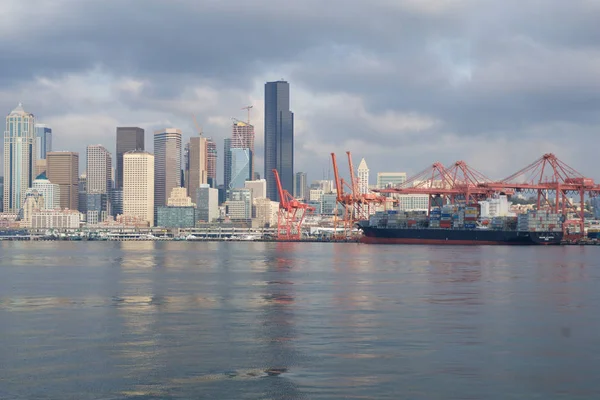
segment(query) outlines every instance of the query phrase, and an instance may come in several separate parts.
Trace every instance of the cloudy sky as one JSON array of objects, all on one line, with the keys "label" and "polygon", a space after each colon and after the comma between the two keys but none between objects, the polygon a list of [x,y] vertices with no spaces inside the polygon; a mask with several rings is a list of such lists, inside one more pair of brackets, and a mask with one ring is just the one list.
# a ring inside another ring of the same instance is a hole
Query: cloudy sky
[{"label": "cloudy sky", "polygon": [[503,178],[549,151],[585,174],[600,180],[599,162],[600,106],[600,1],[591,0],[291,0],[1,0],[0,5],[0,109],[7,114],[19,103],[54,129],[54,149],[84,152],[86,144],[102,144],[114,152],[116,126],[140,126],[146,129],[147,149],[152,150],[152,131],[166,127],[180,127],[188,138],[194,131],[193,114],[222,152],[223,138],[230,136],[231,117],[246,119],[242,106],[253,105],[251,120],[256,126],[257,166],[262,176],[263,146],[264,82],[283,78],[291,83],[292,109],[295,113],[296,171],[308,171],[310,180],[319,179],[330,170],[329,152],[353,151],[356,165],[365,156],[373,182],[377,171],[420,171],[432,162],[463,160],[493,178]]}]

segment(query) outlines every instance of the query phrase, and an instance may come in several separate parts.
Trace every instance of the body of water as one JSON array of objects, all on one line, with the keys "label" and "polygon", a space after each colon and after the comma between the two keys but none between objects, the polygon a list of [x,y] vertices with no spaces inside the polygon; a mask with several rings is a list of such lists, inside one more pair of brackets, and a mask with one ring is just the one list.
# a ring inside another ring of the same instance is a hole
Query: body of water
[{"label": "body of water", "polygon": [[303,243],[84,242],[0,242],[0,399],[502,399],[600,399],[600,247],[391,246]]}]

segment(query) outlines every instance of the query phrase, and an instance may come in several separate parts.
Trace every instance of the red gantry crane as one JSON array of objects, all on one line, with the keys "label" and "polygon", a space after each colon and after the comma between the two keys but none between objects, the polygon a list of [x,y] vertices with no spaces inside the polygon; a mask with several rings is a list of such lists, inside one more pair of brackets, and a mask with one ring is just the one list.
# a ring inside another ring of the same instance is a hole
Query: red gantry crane
[{"label": "red gantry crane", "polygon": [[[341,204],[344,210],[343,221],[343,237],[346,238],[350,237],[355,224],[359,221],[368,219],[370,215],[374,213],[376,205],[386,204],[387,198],[373,193],[361,194],[358,188],[358,180],[355,175],[351,152],[347,150],[348,163],[350,174],[350,184],[346,183],[340,176],[335,153],[331,153],[336,189],[336,199],[338,204]],[[337,219],[335,220],[334,229],[337,237]],[[345,193],[345,188],[349,189],[350,193]]]},{"label": "red gantry crane", "polygon": [[294,198],[288,191],[283,189],[278,172],[275,168],[272,171],[274,175],[280,200],[277,229],[277,240],[300,240],[302,233],[301,229],[307,212],[311,212],[315,211],[315,208],[301,202]]},{"label": "red gantry crane", "polygon": [[[568,211],[575,212],[579,218],[565,221],[563,225],[567,237],[583,236],[584,232],[585,212],[585,198],[586,194],[591,197],[600,194],[600,185],[596,185],[593,179],[584,177],[583,175],[560,160],[553,153],[547,153],[529,165],[501,181],[485,183],[479,186],[484,188],[499,191],[511,190],[520,192],[537,194],[537,209],[549,209],[566,216]],[[579,210],[572,202],[569,195],[578,197],[580,203]],[[577,234],[570,232],[570,226],[577,225],[580,229]]]},{"label": "red gantry crane", "polygon": [[433,206],[444,204],[447,202],[454,204],[459,201],[463,201],[468,204],[477,203],[477,201],[484,199],[493,194],[494,190],[490,188],[482,187],[481,184],[492,181],[481,173],[467,165],[464,161],[458,161],[448,168],[437,162],[424,170],[411,177],[404,183],[398,187],[393,188],[374,190],[377,192],[383,193],[404,194],[420,194],[429,196],[428,207],[428,214]]}]

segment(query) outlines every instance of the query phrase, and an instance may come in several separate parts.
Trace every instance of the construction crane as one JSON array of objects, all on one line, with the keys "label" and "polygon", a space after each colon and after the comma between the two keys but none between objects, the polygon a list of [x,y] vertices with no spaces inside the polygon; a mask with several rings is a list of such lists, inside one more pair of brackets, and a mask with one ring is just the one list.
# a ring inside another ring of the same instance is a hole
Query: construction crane
[{"label": "construction crane", "polygon": [[198,123],[195,115],[191,115],[193,116],[194,123],[196,128],[199,135],[200,136],[202,136],[203,133],[202,128]]},{"label": "construction crane", "polygon": [[307,212],[311,212],[315,211],[315,208],[301,202],[294,198],[288,191],[283,189],[278,172],[275,168],[271,171],[274,175],[280,200],[278,215],[277,232],[276,240],[300,240],[302,233],[302,225]]},{"label": "construction crane", "polygon": [[253,107],[253,105],[248,105],[250,106],[243,107],[242,110],[247,110],[247,122],[249,126],[250,124],[250,111]]}]

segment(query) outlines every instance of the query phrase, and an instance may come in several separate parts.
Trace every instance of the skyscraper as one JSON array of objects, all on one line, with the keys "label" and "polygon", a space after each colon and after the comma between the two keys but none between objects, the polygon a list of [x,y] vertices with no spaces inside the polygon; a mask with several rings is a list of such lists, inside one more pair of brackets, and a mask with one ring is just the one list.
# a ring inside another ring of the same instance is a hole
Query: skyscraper
[{"label": "skyscraper", "polygon": [[79,204],[79,154],[76,152],[61,151],[57,152],[47,152],[47,166],[46,175],[51,182],[60,186],[60,209],[78,210]]},{"label": "skyscraper", "polygon": [[250,150],[252,161],[250,165],[250,179],[253,179],[255,170],[254,167],[254,149],[255,135],[254,126],[244,122],[236,120],[233,124],[232,129],[232,137],[231,148],[239,148],[243,149],[246,148]]},{"label": "skyscraper", "polygon": [[44,197],[44,209],[54,210],[60,208],[60,189],[59,185],[55,184],[48,180],[44,172],[36,177],[32,184],[32,188],[27,191],[29,192],[35,190],[39,193]]},{"label": "skyscraper", "polygon": [[21,102],[6,118],[6,130],[4,133],[4,194],[3,199],[4,203],[3,212],[14,213],[18,212],[23,204],[25,197],[25,193],[32,184],[34,178],[35,168],[35,131],[34,126],[35,122],[33,114],[26,112],[23,108]]},{"label": "skyscraper", "polygon": [[215,142],[211,138],[207,138],[207,158],[208,156],[207,165],[207,179],[208,183],[212,188],[216,188],[217,184],[217,147]]},{"label": "skyscraper", "polygon": [[123,154],[129,151],[140,150],[144,150],[144,129],[137,127],[117,127],[116,134],[116,165],[115,188],[118,190],[123,188]]},{"label": "skyscraper", "polygon": [[224,150],[223,154],[224,154],[223,160],[224,172],[224,180],[223,184],[225,192],[229,187],[231,180],[231,142],[231,138],[224,138]]},{"label": "skyscraper", "polygon": [[231,156],[230,157],[231,161],[230,165],[231,173],[231,178],[227,189],[244,188],[246,180],[251,180],[252,152],[247,148],[231,148],[230,151]]},{"label": "skyscraper", "polygon": [[44,124],[35,124],[36,140],[36,148],[37,156],[36,156],[38,160],[42,159],[46,159],[46,153],[52,151],[52,129],[48,127]]},{"label": "skyscraper", "polygon": [[[154,179],[155,167],[155,155],[139,150],[125,153],[123,156],[123,214],[127,216],[137,217],[146,221],[152,226],[154,225],[154,195],[155,183]],[[179,176],[179,169],[176,174]]]},{"label": "skyscraper", "polygon": [[201,136],[191,137],[187,147],[186,179],[185,185],[187,190],[187,195],[192,198],[195,198],[197,189],[199,188],[201,184],[207,184],[208,180],[208,158],[207,139]]},{"label": "skyscraper", "polygon": [[103,145],[89,145],[87,148],[86,168],[87,188],[87,193],[108,194],[111,188],[111,178],[112,158],[110,153]]},{"label": "skyscraper", "polygon": [[166,206],[168,197],[174,187],[181,187],[181,170],[182,134],[181,130],[172,128],[167,129],[154,132],[154,150],[155,154],[154,165],[154,203],[155,209],[159,206]]},{"label": "skyscraper", "polygon": [[369,190],[368,186],[369,184],[369,169],[366,162],[363,157],[357,169],[358,175],[358,192],[361,194],[367,194]]},{"label": "skyscraper", "polygon": [[294,133],[293,114],[290,110],[290,100],[289,83],[285,81],[277,81],[265,83],[265,115],[264,144],[265,148],[264,165],[264,177],[267,181],[267,194],[270,199],[279,201],[275,179],[271,169],[278,169],[283,189],[293,193],[294,163]]}]

